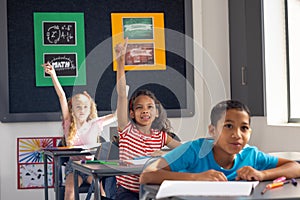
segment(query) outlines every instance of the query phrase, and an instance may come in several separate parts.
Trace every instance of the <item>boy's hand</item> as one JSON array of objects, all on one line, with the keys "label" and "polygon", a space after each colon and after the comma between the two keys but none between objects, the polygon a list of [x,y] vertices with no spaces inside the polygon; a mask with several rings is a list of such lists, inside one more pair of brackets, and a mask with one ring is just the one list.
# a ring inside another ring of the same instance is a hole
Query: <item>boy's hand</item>
[{"label": "boy's hand", "polygon": [[263,179],[264,173],[253,168],[249,166],[244,166],[246,167],[243,167],[237,170],[237,175],[236,180],[244,180],[253,181],[257,180],[255,181],[261,181],[265,179]]},{"label": "boy's hand", "polygon": [[117,62],[120,63],[124,63],[125,56],[127,47],[128,38],[127,37],[124,43],[125,44],[118,43],[115,48],[116,58]]},{"label": "boy's hand", "polygon": [[204,172],[196,174],[195,175],[193,178],[193,180],[206,181],[227,181],[227,180],[226,176],[222,172],[214,170],[209,170]]}]

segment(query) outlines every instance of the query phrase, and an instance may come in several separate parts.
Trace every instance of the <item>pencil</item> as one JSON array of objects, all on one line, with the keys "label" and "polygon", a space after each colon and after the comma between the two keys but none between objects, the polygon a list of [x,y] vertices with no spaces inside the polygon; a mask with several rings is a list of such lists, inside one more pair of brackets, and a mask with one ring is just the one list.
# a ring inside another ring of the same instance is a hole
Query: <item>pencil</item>
[{"label": "pencil", "polygon": [[113,165],[119,165],[119,163],[118,162],[110,161],[96,160],[83,160],[82,163],[85,164],[98,164]]},{"label": "pencil", "polygon": [[267,188],[263,188],[265,189],[261,192],[262,196],[268,189]]},{"label": "pencil", "polygon": [[261,192],[262,196],[268,189],[274,189],[272,188],[280,187],[291,182],[287,181],[284,181],[286,182],[281,182],[273,183],[266,185],[265,189]]}]

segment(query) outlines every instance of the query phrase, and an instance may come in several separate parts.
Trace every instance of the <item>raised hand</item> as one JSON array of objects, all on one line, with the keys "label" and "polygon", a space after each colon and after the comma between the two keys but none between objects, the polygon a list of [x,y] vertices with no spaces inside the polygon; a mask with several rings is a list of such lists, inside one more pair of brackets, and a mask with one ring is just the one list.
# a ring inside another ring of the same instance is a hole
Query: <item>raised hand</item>
[{"label": "raised hand", "polygon": [[44,68],[45,73],[49,74],[51,77],[51,75],[55,75],[56,73],[52,65],[48,62],[43,64],[42,65],[43,69]]},{"label": "raised hand", "polygon": [[125,44],[118,43],[115,48],[116,58],[117,62],[120,63],[124,63],[125,56],[127,47],[128,39],[127,37],[124,43]]}]

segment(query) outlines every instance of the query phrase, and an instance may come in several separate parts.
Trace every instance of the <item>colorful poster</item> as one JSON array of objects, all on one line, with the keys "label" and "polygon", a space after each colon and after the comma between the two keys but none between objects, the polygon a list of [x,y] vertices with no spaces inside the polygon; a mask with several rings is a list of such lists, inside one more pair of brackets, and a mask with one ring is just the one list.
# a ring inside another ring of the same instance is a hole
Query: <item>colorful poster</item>
[{"label": "colorful poster", "polygon": [[[61,139],[61,137],[36,137],[32,138],[17,138],[17,150],[18,156],[17,154],[18,170],[18,189],[25,189],[44,188],[44,168],[43,153],[42,149],[48,147],[56,147]],[[53,181],[54,177],[53,170],[53,163],[52,158],[48,158],[48,166],[47,164],[48,170],[47,169],[48,177],[48,186],[53,188],[54,184]]]},{"label": "colorful poster", "polygon": [[36,80],[36,86],[53,86],[52,81],[50,76],[46,74],[41,66],[42,63],[48,62],[53,65],[62,86],[86,85],[86,76],[85,53],[84,19],[84,13],[38,13],[34,13],[34,28],[35,46]]},{"label": "colorful poster", "polygon": [[[112,41],[113,49],[119,43],[123,43],[125,38],[128,38],[128,44],[126,53],[125,58],[125,70],[166,70],[165,40],[164,25],[164,17],[163,13],[111,13],[112,35]],[[113,57],[114,59],[113,68],[115,71],[117,65],[115,60],[116,56],[113,50]]]}]

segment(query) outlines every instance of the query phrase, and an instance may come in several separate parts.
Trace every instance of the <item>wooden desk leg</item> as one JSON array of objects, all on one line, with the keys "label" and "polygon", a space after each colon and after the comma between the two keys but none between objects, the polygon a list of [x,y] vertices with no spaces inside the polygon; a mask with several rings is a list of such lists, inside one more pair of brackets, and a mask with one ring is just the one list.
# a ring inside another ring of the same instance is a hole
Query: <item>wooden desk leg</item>
[{"label": "wooden desk leg", "polygon": [[94,180],[94,199],[97,200],[101,200],[100,185],[100,184],[98,176],[94,174],[93,176]]},{"label": "wooden desk leg", "polygon": [[59,183],[60,185],[59,176],[59,172],[60,162],[60,158],[56,156],[54,156],[54,182],[55,198],[57,200],[59,200],[60,195],[59,192],[60,194]]},{"label": "wooden desk leg", "polygon": [[76,170],[74,170],[74,198],[75,200],[79,200],[79,195],[78,180],[78,171]]},{"label": "wooden desk leg", "polygon": [[43,158],[44,164],[44,188],[45,200],[48,200],[48,174],[47,163],[47,159],[48,157],[45,153]]}]

